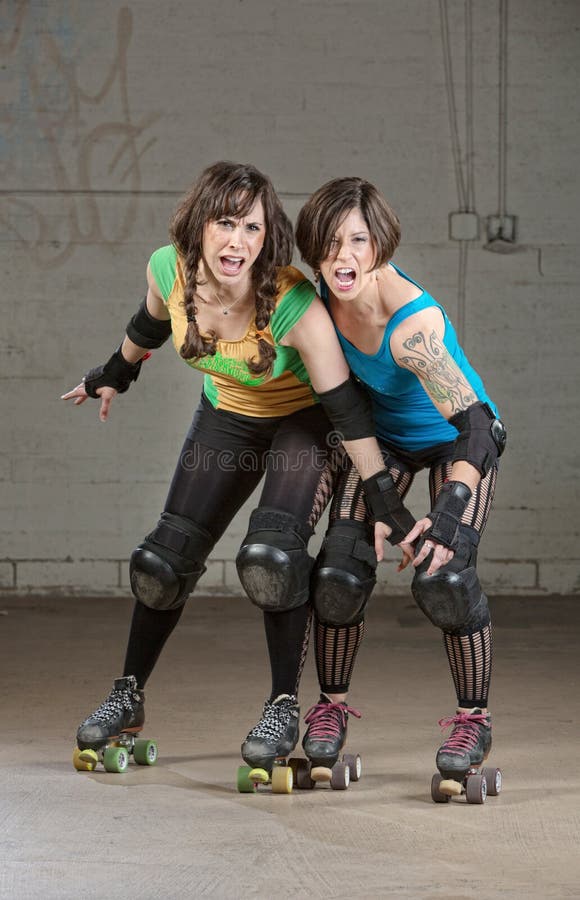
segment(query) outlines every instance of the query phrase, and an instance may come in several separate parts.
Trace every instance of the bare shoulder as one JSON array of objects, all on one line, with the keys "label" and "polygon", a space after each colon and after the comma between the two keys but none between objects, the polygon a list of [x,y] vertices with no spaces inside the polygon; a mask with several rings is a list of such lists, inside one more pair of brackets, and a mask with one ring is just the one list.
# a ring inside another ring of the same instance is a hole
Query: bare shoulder
[{"label": "bare shoulder", "polygon": [[436,306],[430,306],[418,311],[404,319],[393,331],[391,337],[391,347],[401,344],[416,334],[424,334],[434,332],[442,339],[445,333],[445,322],[443,314],[440,308]]},{"label": "bare shoulder", "polygon": [[299,350],[307,342],[311,347],[323,342],[330,335],[334,335],[334,327],[324,304],[317,294],[309,304],[308,308],[288,333],[282,338],[280,343],[284,346],[289,346]]}]

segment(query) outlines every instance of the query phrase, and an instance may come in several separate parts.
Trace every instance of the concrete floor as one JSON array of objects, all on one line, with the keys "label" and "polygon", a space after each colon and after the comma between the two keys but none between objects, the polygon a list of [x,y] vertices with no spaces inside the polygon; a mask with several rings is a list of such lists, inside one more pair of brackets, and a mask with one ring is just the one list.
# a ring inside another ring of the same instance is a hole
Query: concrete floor
[{"label": "concrete floor", "polygon": [[[322,898],[557,898],[580,897],[580,793],[578,709],[580,599],[502,599],[494,602],[496,661],[491,708],[494,716],[494,750],[490,762],[504,769],[504,793],[481,806],[432,804],[429,789],[440,734],[436,719],[453,712],[453,696],[440,637],[408,601],[375,599],[369,614],[367,637],[360,656],[350,701],[364,712],[361,721],[351,720],[349,750],[362,753],[364,778],[344,793],[323,788],[284,796],[261,790],[257,795],[239,795],[234,786],[240,740],[259,715],[268,680],[259,613],[242,599],[212,597],[191,601],[147,688],[148,736],[159,740],[160,758],[156,768],[131,767],[125,775],[74,772],[70,761],[76,724],[106,696],[123,655],[131,602],[111,599],[0,599],[2,729],[0,781],[0,897],[12,898],[99,898]],[[311,657],[302,684],[303,711],[318,696]]]}]

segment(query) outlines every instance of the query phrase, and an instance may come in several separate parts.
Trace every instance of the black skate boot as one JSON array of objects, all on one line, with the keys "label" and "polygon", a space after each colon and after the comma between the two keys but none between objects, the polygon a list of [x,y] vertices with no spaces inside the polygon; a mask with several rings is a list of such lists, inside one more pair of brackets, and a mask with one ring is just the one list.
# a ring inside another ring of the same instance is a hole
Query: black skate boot
[{"label": "black skate boot", "polygon": [[286,758],[297,744],[299,735],[299,720],[300,712],[296,696],[285,694],[281,694],[272,701],[266,701],[260,721],[251,729],[241,747],[241,755],[248,765],[271,772],[276,759]]},{"label": "black skate boot", "polygon": [[489,754],[492,742],[491,729],[491,717],[487,714],[483,714],[480,708],[474,708],[468,712],[457,711],[456,715],[452,717],[441,719],[438,724],[444,729],[453,725],[453,731],[437,752],[436,764],[443,779],[463,782],[470,769],[478,769]]},{"label": "black skate boot", "polygon": [[310,759],[312,768],[321,767],[332,769],[338,759],[339,754],[346,741],[348,717],[349,713],[360,719],[360,712],[348,706],[346,702],[333,703],[328,696],[322,693],[319,702],[309,709],[305,717],[308,728],[302,742],[306,756]]},{"label": "black skate boot", "polygon": [[115,679],[112,691],[106,699],[79,727],[77,733],[77,745],[80,751],[91,750],[98,751],[117,738],[122,734],[136,734],[142,730],[145,721],[144,708],[144,691],[137,689],[137,682],[134,675]]}]

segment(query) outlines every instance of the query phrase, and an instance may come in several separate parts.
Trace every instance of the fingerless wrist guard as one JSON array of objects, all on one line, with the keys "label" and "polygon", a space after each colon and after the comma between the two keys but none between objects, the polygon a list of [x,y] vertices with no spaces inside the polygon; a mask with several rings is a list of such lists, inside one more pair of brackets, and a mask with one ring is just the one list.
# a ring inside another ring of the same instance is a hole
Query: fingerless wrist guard
[{"label": "fingerless wrist guard", "polygon": [[463,515],[472,495],[470,488],[461,482],[455,481],[449,481],[444,483],[431,512],[427,514],[433,525],[424,533],[423,538],[430,538],[452,550],[456,549],[459,533],[458,529]]},{"label": "fingerless wrist guard", "polygon": [[138,346],[147,349],[158,349],[169,338],[172,332],[172,325],[170,320],[160,320],[153,317],[148,311],[145,297],[136,314],[132,317],[127,326],[126,333],[130,340]]},{"label": "fingerless wrist guard", "polygon": [[379,521],[387,525],[392,529],[388,539],[391,544],[395,545],[399,544],[415,525],[415,518],[403,503],[396,489],[393,479],[387,470],[382,470],[362,482],[367,504],[375,522]]},{"label": "fingerless wrist guard", "polygon": [[120,346],[105,364],[96,367],[87,372],[83,379],[86,392],[91,397],[96,399],[100,396],[96,393],[97,389],[106,386],[114,388],[119,394],[127,391],[131,383],[137,380],[142,364],[142,360],[134,364],[127,362],[123,356]]},{"label": "fingerless wrist guard", "polygon": [[346,381],[331,390],[318,394],[322,406],[336,431],[341,435],[341,440],[350,441],[375,436],[375,431],[370,398],[367,392],[351,375]]},{"label": "fingerless wrist guard", "polygon": [[496,417],[490,406],[486,403],[478,401],[466,409],[457,413],[448,420],[459,432],[455,442],[453,461],[466,461],[476,468],[480,473],[484,478],[506,447],[507,433],[502,421]]}]

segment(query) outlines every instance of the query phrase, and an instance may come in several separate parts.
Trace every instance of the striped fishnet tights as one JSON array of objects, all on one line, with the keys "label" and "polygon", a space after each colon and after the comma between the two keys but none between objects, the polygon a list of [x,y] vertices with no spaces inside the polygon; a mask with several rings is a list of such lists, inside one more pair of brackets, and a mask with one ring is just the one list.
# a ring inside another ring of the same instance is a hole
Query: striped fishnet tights
[{"label": "striped fishnet tights", "polygon": [[[491,624],[473,633],[461,635],[442,634],[457,696],[458,706],[469,708],[476,706],[486,707],[490,683],[493,645]],[[322,691],[329,693],[347,693],[358,650],[364,634],[364,622],[350,626],[332,626],[315,621],[315,649],[317,669]],[[365,521],[367,513],[360,477],[350,462],[345,460],[343,471],[338,483],[330,512],[330,521],[345,520]],[[461,521],[481,534],[485,527],[490,510],[497,478],[497,469],[493,468],[477,487]],[[404,499],[417,472],[391,456],[387,456],[386,463],[399,493]],[[451,472],[451,462],[432,466],[429,471],[429,486],[432,505]]]}]

